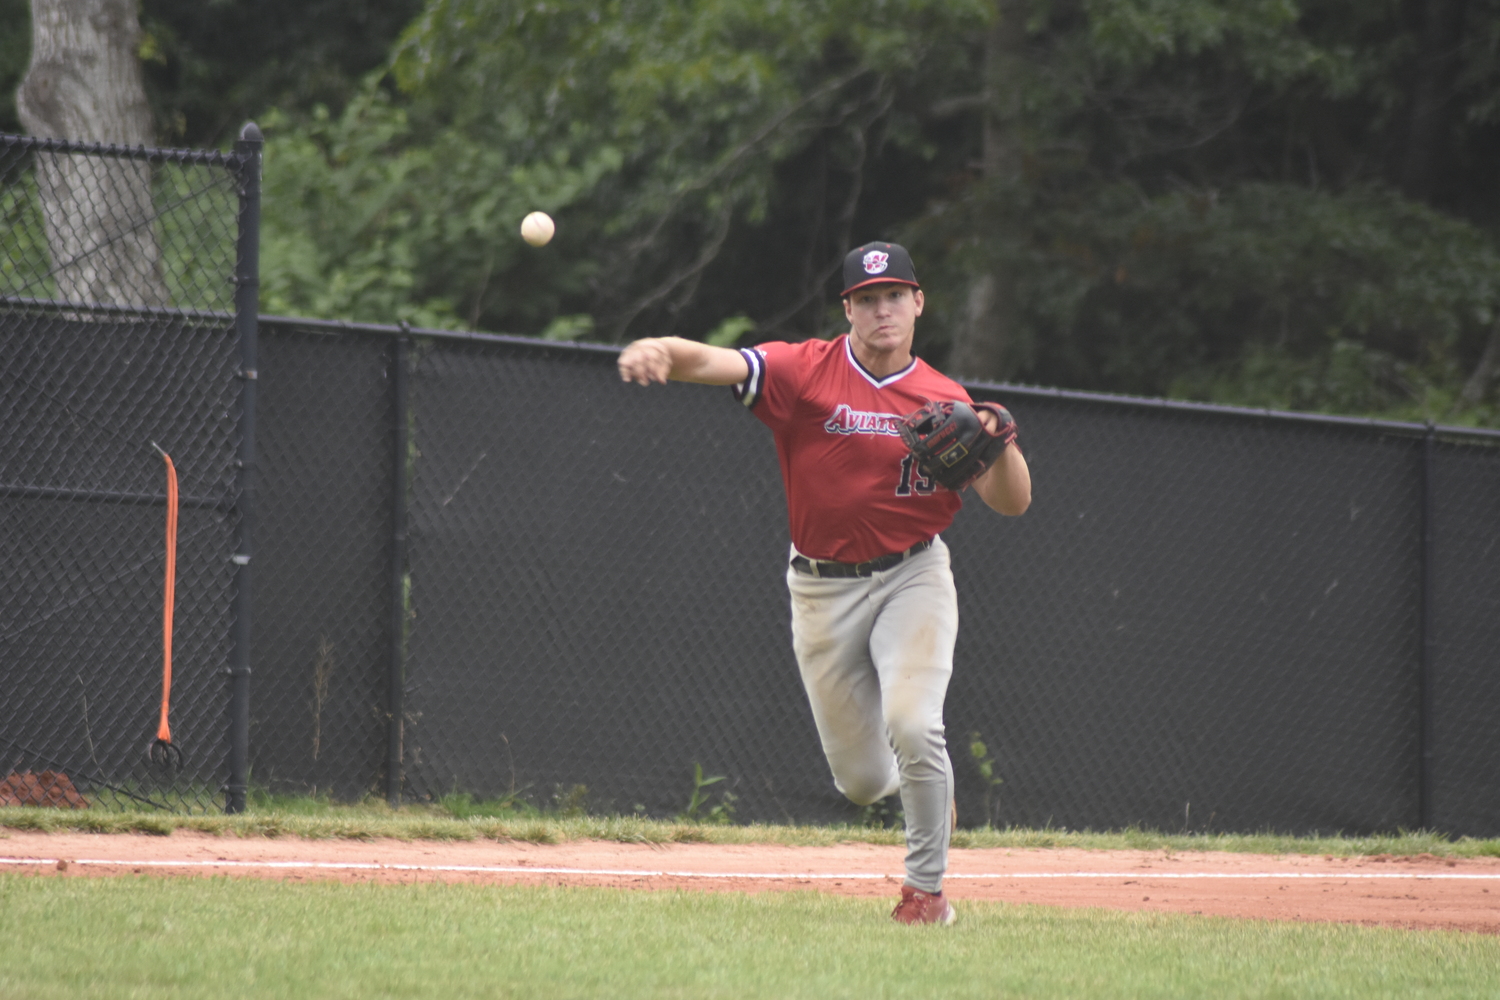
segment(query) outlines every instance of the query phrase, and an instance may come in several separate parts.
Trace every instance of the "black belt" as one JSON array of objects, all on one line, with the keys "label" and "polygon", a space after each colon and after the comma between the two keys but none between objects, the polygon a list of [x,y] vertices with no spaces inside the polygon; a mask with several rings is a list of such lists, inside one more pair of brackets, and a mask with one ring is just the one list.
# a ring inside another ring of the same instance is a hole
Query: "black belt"
[{"label": "black belt", "polygon": [[905,551],[881,556],[869,561],[858,563],[847,563],[829,560],[811,560],[799,554],[791,559],[791,566],[799,572],[819,578],[835,578],[870,577],[873,573],[890,569],[909,557],[931,548],[932,540],[917,543]]}]

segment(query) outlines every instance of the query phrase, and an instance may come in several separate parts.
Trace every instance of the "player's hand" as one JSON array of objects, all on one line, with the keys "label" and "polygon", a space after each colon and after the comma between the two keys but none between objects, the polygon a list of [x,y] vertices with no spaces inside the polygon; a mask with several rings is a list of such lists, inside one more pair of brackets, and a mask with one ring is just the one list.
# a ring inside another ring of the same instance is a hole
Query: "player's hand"
[{"label": "player's hand", "polygon": [[985,402],[973,404],[973,408],[981,424],[987,433],[993,436],[1003,437],[1007,446],[1016,440],[1016,425],[1008,410],[996,404]]},{"label": "player's hand", "polygon": [[631,342],[620,354],[618,365],[622,381],[633,382],[645,386],[653,382],[665,384],[672,370],[673,360],[668,346],[658,338],[647,338]]}]

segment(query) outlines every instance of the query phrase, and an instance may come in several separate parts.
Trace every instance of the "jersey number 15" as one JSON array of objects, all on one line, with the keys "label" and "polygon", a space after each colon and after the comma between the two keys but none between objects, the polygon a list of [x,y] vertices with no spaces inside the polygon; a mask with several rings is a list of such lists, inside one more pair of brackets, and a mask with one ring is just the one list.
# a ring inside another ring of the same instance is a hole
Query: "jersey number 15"
[{"label": "jersey number 15", "polygon": [[900,462],[900,476],[896,492],[897,496],[910,496],[914,494],[923,496],[932,494],[936,488],[936,482],[924,476],[916,466],[914,457],[908,454]]}]

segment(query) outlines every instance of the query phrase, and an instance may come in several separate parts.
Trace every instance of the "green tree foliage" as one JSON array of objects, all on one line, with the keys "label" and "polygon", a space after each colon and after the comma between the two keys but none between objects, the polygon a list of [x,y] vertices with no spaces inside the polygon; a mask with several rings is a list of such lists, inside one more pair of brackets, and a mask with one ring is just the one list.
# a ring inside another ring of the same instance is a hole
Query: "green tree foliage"
[{"label": "green tree foliage", "polygon": [[[1021,304],[1014,369],[1034,381],[1107,391],[1173,396],[1272,407],[1453,419],[1459,408],[1458,394],[1500,318],[1500,261],[1491,238],[1477,227],[1373,184],[1327,193],[1296,185],[1252,181],[1221,190],[1185,188],[1146,196],[1138,185],[1121,181],[1089,190],[1087,201],[1018,187],[974,192],[918,222],[912,243],[930,258],[947,256],[933,283],[939,331],[947,303],[962,302],[962,278],[971,267],[990,265],[1014,274]],[[975,235],[969,220],[976,215],[1005,222]]]},{"label": "green tree foliage", "polygon": [[141,54],[162,142],[213,147],[232,140],[243,122],[276,107],[292,113],[320,104],[339,110],[357,93],[364,75],[384,64],[392,41],[422,7],[419,0],[141,0],[144,37]]},{"label": "green tree foliage", "polygon": [[936,261],[937,313],[928,350],[941,354],[943,333],[957,327],[965,282],[988,270],[1008,276],[1016,298],[1005,375],[1044,383],[1265,405],[1451,419],[1494,420],[1493,382],[1484,398],[1460,398],[1488,344],[1500,336],[1500,259],[1494,243],[1494,171],[1472,159],[1494,144],[1494,30],[1500,6],[1471,2],[1460,43],[1443,50],[1446,127],[1434,148],[1413,148],[1424,76],[1437,73],[1410,5],[1314,0],[1245,0],[1212,4],[1180,0],[1104,0],[1074,4],[1006,2],[1029,15],[1024,44],[1006,78],[1021,81],[1020,110],[1009,119],[1007,140],[1020,148],[1019,169],[1004,175],[978,175],[907,229],[925,261]]},{"label": "green tree foliage", "polygon": [[395,106],[379,86],[369,86],[336,118],[320,108],[296,128],[280,114],[267,118],[267,129],[276,139],[267,145],[263,199],[262,308],[267,312],[443,326],[477,322],[478,316],[458,312],[464,301],[482,301],[487,285],[503,275],[528,289],[517,315],[540,322],[556,314],[560,297],[576,290],[589,272],[586,264],[562,262],[556,247],[537,252],[519,242],[514,223],[532,208],[555,209],[595,186],[600,176],[617,168],[617,156],[605,147],[575,165],[564,152],[550,151],[529,161],[517,161],[504,148],[476,142],[454,127],[436,128],[416,139],[408,110]]},{"label": "green tree foliage", "polygon": [[[1475,420],[1494,419],[1494,378],[1477,369],[1496,333],[1500,262],[1493,239],[1500,208],[1485,154],[1497,143],[1499,7],[1495,0],[889,0],[885,3],[688,0],[672,3],[492,0],[431,0],[398,42],[390,64],[399,94],[387,100],[374,79],[341,118],[317,117],[272,142],[273,157],[297,157],[302,207],[274,224],[289,250],[268,255],[280,270],[269,286],[287,310],[367,316],[445,317],[475,326],[615,340],[667,331],[731,341],[837,333],[837,265],[845,248],[870,238],[901,238],[914,245],[930,295],[918,348],[941,365],[957,332],[970,283],[985,273],[1003,275],[1009,300],[1001,376],[1078,387],[1276,406]],[[514,224],[534,206],[558,215],[559,238],[542,252],[519,244]],[[1019,27],[1012,51],[987,46],[998,16]]]},{"label": "green tree foliage", "polygon": [[[1101,390],[1456,421],[1500,422],[1500,184],[1500,0],[454,0],[240,4],[143,0],[147,64],[165,138],[225,142],[242,118],[269,114],[263,294],[268,310],[618,341],[650,333],[678,333],[727,343],[839,333],[838,264],[848,246],[879,237],[912,245],[929,297],[917,348],[940,367],[975,329],[998,347],[986,376]],[[558,218],[558,237],[539,250],[519,242],[519,218],[538,207]],[[997,280],[1003,307],[975,323],[974,290]],[[22,46],[0,44],[0,74],[24,69]]]},{"label": "green tree foliage", "polygon": [[[685,326],[695,333],[749,308],[714,293],[737,276],[713,273],[727,248],[765,221],[788,178],[777,170],[816,148],[823,176],[814,218],[804,222],[788,295],[772,298],[783,314],[821,299],[853,232],[863,173],[878,143],[921,144],[917,122],[895,106],[899,94],[918,92],[963,62],[962,40],[982,25],[986,9],[978,0],[901,0],[876,4],[838,0],[766,3],[761,0],[695,0],[679,3],[483,0],[434,0],[406,33],[393,59],[396,78],[418,115],[522,162],[554,157],[573,164],[608,154],[618,163],[592,189],[561,205],[560,238],[575,262],[588,261],[586,295],[576,301],[596,319],[598,334],[610,339]],[[477,252],[453,270],[450,296],[489,323],[524,326],[513,279],[485,282]],[[765,323],[766,293],[775,265],[739,272]],[[498,242],[515,242],[512,221]]]}]

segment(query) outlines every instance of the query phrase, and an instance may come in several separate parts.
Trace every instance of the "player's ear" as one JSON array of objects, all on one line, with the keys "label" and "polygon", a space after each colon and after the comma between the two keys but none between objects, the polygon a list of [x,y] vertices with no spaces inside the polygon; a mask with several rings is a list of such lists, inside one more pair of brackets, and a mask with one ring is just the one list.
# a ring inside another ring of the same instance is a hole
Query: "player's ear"
[{"label": "player's ear", "polygon": [[853,317],[853,303],[852,296],[845,295],[842,300],[846,320],[852,323]]},{"label": "player's ear", "polygon": [[914,300],[916,317],[922,315],[924,304],[924,298],[922,290],[919,288],[914,290],[913,296]]}]

